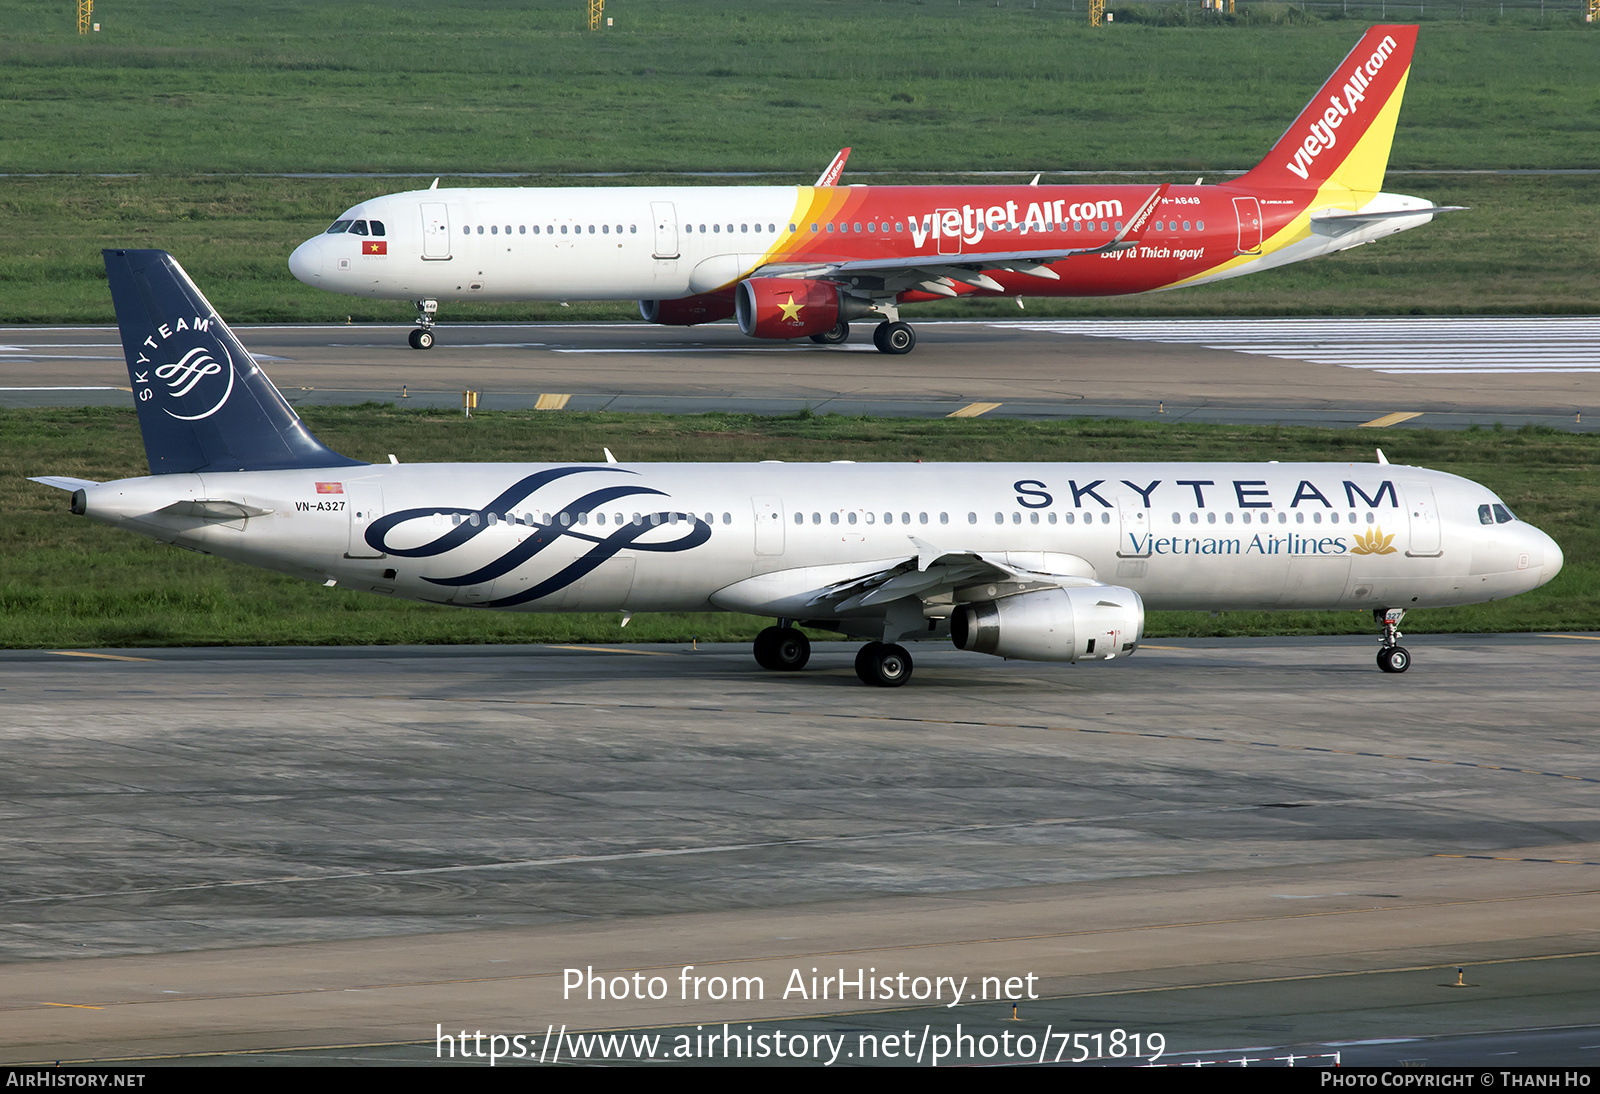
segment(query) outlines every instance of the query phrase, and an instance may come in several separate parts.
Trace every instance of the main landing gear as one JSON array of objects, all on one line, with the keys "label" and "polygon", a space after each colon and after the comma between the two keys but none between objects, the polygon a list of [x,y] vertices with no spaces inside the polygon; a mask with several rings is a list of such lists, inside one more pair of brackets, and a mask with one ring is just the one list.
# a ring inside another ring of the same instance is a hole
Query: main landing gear
[{"label": "main landing gear", "polygon": [[900,321],[892,321],[879,324],[874,331],[873,338],[876,348],[883,353],[893,355],[900,355],[908,353],[914,348],[916,341],[915,332],[910,325]]},{"label": "main landing gear", "polygon": [[1397,644],[1401,635],[1399,624],[1405,614],[1405,609],[1394,608],[1388,609],[1374,609],[1374,619],[1383,628],[1376,662],[1380,669],[1387,673],[1404,673],[1411,665],[1411,656],[1408,650]]},{"label": "main landing gear", "polygon": [[810,341],[820,345],[832,345],[844,343],[848,338],[850,329],[847,321],[840,320],[833,328],[825,332],[809,335]]},{"label": "main landing gear", "polygon": [[418,313],[417,320],[418,327],[408,334],[408,341],[411,348],[421,350],[431,349],[435,341],[433,330],[436,323],[436,316],[438,305],[436,300],[427,299],[415,302]]},{"label": "main landing gear", "polygon": [[907,683],[911,677],[913,668],[912,658],[908,651],[899,645],[872,642],[865,645],[858,651],[855,662],[856,674],[861,681],[869,686],[898,687]]},{"label": "main landing gear", "polygon": [[[916,342],[915,332],[909,324],[896,320],[879,323],[874,329],[873,343],[880,352],[892,355],[908,354],[914,347]],[[841,320],[829,331],[809,335],[810,341],[820,345],[834,345],[844,343],[848,338],[850,330],[847,321]]]},{"label": "main landing gear", "polygon": [[[810,642],[802,632],[789,625],[789,621],[780,619],[778,625],[766,628],[757,634],[754,644],[754,656],[759,665],[767,670],[791,672],[806,668],[810,654]],[[871,686],[898,687],[907,683],[911,677],[913,665],[911,655],[902,646],[874,641],[860,647],[855,660],[856,674],[862,682]]]},{"label": "main landing gear", "polygon": [[774,671],[798,671],[804,668],[808,662],[810,654],[810,642],[803,633],[780,620],[780,625],[764,629],[757,636],[754,643],[754,656],[759,666]]}]

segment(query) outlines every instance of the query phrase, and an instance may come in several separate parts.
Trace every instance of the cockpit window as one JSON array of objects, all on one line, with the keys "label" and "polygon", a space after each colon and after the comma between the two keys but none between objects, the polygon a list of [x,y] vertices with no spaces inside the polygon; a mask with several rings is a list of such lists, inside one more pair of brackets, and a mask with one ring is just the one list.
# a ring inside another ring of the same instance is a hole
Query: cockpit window
[{"label": "cockpit window", "polygon": [[377,237],[381,237],[385,236],[385,229],[382,221],[370,220],[371,235]]},{"label": "cockpit window", "polygon": [[1483,504],[1478,507],[1478,518],[1481,525],[1492,525],[1494,521],[1491,505],[1487,504]]},{"label": "cockpit window", "polygon": [[1497,503],[1492,506],[1497,523],[1508,523],[1515,519],[1509,510],[1502,504]]},{"label": "cockpit window", "polygon": [[368,236],[368,222],[364,220],[355,220],[349,229],[350,234],[354,234],[360,236]]},{"label": "cockpit window", "polygon": [[335,222],[327,229],[325,234],[341,234],[346,232],[353,221],[347,220],[340,220]]}]

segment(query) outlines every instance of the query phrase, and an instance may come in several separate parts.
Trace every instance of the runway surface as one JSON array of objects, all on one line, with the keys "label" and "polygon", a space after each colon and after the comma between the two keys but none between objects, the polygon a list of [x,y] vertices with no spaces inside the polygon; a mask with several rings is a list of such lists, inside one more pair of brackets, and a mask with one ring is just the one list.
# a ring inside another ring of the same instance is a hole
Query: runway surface
[{"label": "runway surface", "polygon": [[[540,1051],[556,1030],[647,1029],[673,1035],[727,1022],[739,1032],[861,1038],[979,1035],[1098,1035],[1106,1058],[1114,1031],[1163,1036],[1163,1063],[1330,1055],[1354,1062],[1594,1064],[1600,1055],[1600,763],[1592,702],[1600,677],[1598,636],[1408,636],[1417,664],[1402,677],[1376,671],[1371,640],[1158,640],[1126,661],[1077,667],[1032,665],[919,646],[912,685],[887,692],[854,681],[851,644],[820,643],[805,673],[765,674],[742,646],[518,647],[0,652],[1,803],[8,837],[0,847],[0,1062],[168,1057],[286,1063],[432,1061],[442,1032],[521,1034]],[[966,978],[961,1006],[924,998],[811,998],[816,975]],[[661,1000],[562,998],[568,968],[663,981]],[[734,976],[761,978],[763,998],[708,998]],[[704,995],[679,997],[697,975]]]},{"label": "runway surface", "polygon": [[[1532,424],[1585,432],[1600,423],[1600,318],[1468,318],[932,321],[916,323],[920,341],[913,353],[895,358],[876,353],[864,326],[842,347],[747,340],[729,323],[689,329],[627,324],[444,324],[437,347],[424,353],[405,347],[406,327],[374,325],[240,327],[239,333],[292,402],[305,405],[391,401],[458,408],[464,388],[481,392],[480,407],[659,412],[839,413],[894,416],[1107,417],[1176,421],[1433,428]],[[112,328],[0,328],[0,406],[127,405],[132,399],[115,332]]]}]

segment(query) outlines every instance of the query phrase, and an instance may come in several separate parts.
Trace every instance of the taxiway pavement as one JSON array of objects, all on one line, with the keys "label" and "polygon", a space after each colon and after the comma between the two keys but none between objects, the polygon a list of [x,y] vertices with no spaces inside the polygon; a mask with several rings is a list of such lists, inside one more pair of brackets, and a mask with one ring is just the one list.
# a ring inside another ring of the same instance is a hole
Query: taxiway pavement
[{"label": "taxiway pavement", "polygon": [[[237,332],[292,402],[309,405],[389,401],[459,408],[463,389],[480,391],[481,407],[668,412],[832,413],[930,417],[957,414],[1028,418],[1097,417],[1336,426],[1460,427],[1535,424],[1580,431],[1600,426],[1600,317],[933,321],[916,323],[920,342],[911,354],[893,358],[874,351],[865,327],[842,347],[752,341],[728,323],[688,329],[628,324],[442,324],[436,348],[421,353],[405,346],[405,326],[241,326]],[[127,405],[129,384],[114,328],[18,328],[0,328],[0,405]]]},{"label": "taxiway pavement", "polygon": [[[767,674],[742,646],[33,651],[0,652],[0,803],[8,836],[0,845],[0,1062],[169,1058],[377,1062],[432,1060],[439,1030],[512,1034],[729,1023],[850,1035],[962,1023],[968,1032],[1162,1033],[1170,1057],[1439,1035],[1393,1050],[1404,1060],[1523,1052],[1519,1063],[1592,1063],[1600,1037],[1558,1028],[1600,1025],[1600,755],[1593,711],[1600,659],[1595,636],[1408,636],[1416,667],[1401,677],[1377,672],[1370,640],[1160,640],[1113,665],[1040,666],[919,646],[913,683],[896,691],[857,684],[849,644],[819,643],[807,672]],[[812,971],[921,976],[1035,978],[1012,1024],[1010,1002],[783,998],[797,969],[809,989]],[[567,968],[664,980],[662,1000],[563,997]],[[680,998],[684,965],[705,978],[760,977],[764,999]]]}]

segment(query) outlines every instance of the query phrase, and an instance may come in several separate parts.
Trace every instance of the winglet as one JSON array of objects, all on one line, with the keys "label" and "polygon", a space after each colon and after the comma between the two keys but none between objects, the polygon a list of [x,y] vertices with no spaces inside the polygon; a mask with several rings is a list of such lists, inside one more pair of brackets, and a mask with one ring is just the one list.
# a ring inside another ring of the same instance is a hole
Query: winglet
[{"label": "winglet", "polygon": [[814,185],[818,187],[830,187],[837,184],[852,150],[849,146],[840,150],[819,177]]},{"label": "winglet", "polygon": [[1162,184],[1136,212],[1125,228],[1117,235],[1115,242],[1123,246],[1136,245],[1140,240],[1149,221],[1170,188],[1170,184]]}]

